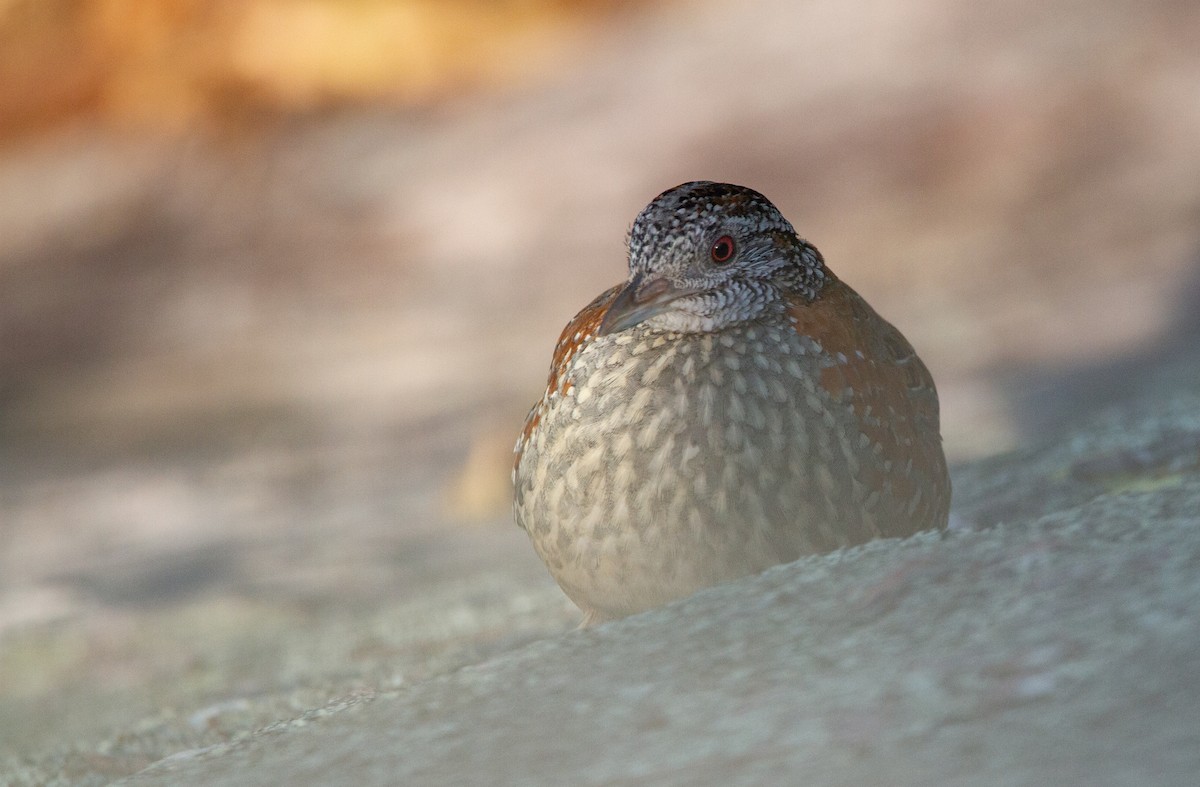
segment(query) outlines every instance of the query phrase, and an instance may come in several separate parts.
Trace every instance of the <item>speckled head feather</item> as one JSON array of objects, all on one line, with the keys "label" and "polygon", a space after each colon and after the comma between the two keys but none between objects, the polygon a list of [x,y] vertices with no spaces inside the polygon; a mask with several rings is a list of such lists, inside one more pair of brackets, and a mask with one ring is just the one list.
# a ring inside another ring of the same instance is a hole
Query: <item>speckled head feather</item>
[{"label": "speckled head feather", "polygon": [[759,192],[741,186],[697,180],[667,190],[654,199],[637,217],[628,235],[630,280],[600,331],[609,334],[644,323],[653,329],[688,333],[715,330],[755,319],[768,309],[783,310],[784,297],[797,295],[812,301],[830,276],[818,251],[796,235],[794,228],[771,202]]}]

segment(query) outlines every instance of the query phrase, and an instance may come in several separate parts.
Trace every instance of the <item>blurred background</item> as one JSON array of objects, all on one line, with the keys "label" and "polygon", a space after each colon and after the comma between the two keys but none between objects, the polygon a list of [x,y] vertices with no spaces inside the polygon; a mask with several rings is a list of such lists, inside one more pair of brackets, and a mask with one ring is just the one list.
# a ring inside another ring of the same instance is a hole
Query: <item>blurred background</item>
[{"label": "blurred background", "polygon": [[731,180],[765,192],[846,280],[907,335],[934,373],[942,398],[944,443],[954,463],[1007,450],[1130,393],[1164,358],[1193,351],[1200,321],[1200,4],[1186,0],[910,0],[659,0],[0,0],[0,752],[26,752],[236,690],[270,692],[354,663],[377,685],[423,629],[425,646],[460,624],[476,648],[501,647],[512,620],[487,630],[488,610],[528,617],[528,637],[574,620],[509,515],[510,448],[528,407],[541,393],[554,340],[574,311],[624,276],[624,230],[658,192],[689,179]]}]

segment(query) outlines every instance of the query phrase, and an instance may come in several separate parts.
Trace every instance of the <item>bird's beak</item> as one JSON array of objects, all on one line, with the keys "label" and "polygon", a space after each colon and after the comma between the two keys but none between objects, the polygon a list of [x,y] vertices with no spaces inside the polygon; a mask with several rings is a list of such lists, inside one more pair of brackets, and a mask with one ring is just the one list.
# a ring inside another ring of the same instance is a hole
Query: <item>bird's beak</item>
[{"label": "bird's beak", "polygon": [[625,286],[609,306],[598,330],[598,335],[606,335],[618,332],[637,325],[650,318],[667,310],[668,305],[676,299],[697,293],[698,289],[678,287],[665,278],[646,278],[644,274],[638,272]]}]

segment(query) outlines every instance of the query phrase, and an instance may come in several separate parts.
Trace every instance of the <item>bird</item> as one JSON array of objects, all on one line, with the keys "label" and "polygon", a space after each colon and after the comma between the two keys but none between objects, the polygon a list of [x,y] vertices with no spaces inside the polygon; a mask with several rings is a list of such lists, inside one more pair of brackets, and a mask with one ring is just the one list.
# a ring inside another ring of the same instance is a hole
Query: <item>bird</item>
[{"label": "bird", "polygon": [[821,252],[802,238],[765,195],[744,186],[696,180],[664,191],[639,212],[627,235],[629,278],[599,295],[568,323],[555,346],[545,391],[529,412],[513,450],[514,517],[562,590],[583,611],[583,628],[643,611],[804,556],[947,527],[951,488],[940,432],[938,395],[931,374],[905,337],[827,267]]}]

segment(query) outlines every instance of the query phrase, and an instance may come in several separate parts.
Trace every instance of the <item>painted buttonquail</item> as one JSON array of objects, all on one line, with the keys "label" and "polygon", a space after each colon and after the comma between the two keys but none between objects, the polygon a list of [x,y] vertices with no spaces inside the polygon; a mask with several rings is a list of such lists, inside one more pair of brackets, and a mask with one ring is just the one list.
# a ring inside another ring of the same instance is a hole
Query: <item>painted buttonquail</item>
[{"label": "painted buttonquail", "polygon": [[584,612],[584,625],[632,614],[801,556],[947,525],[951,488],[941,444],[937,393],[929,372],[906,339],[825,266],[821,253],[799,237],[773,204],[751,188],[693,181],[659,194],[636,218],[628,237],[630,279],[598,296],[566,326],[554,351],[546,392],[530,411],[514,452],[515,517],[563,590]]}]

